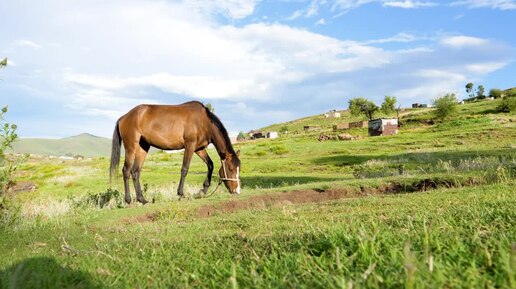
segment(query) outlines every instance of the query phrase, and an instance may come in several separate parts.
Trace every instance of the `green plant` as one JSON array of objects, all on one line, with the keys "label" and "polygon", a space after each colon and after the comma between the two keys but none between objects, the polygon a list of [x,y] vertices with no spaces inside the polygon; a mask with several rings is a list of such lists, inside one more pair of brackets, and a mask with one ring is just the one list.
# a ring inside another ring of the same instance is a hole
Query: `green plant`
[{"label": "green plant", "polygon": [[[8,106],[1,108],[0,115],[0,124],[1,128],[0,135],[0,196],[2,196],[14,183],[13,179],[12,179],[14,171],[16,170],[18,162],[18,158],[11,155],[6,154],[6,149],[12,149],[12,143],[19,137],[16,133],[17,126],[14,124],[10,124],[4,121],[4,116],[8,111]],[[1,68],[7,65],[7,58],[6,58],[0,62],[0,68]]]},{"label": "green plant", "polygon": [[457,111],[457,107],[458,105],[456,96],[452,93],[449,93],[444,96],[440,97],[435,100],[434,101],[435,108],[436,108],[434,113],[436,118],[442,120],[449,116],[450,116]]},{"label": "green plant", "polygon": [[397,101],[395,96],[385,96],[384,101],[381,106],[381,110],[386,114],[390,114],[395,111],[396,108],[395,107]]},{"label": "green plant", "polygon": [[503,93],[502,90],[496,88],[492,88],[489,93],[489,96],[494,98],[495,99],[501,98]]},{"label": "green plant", "polygon": [[[80,208],[86,208],[92,206],[96,208],[103,208],[108,206],[113,205],[117,207],[122,207],[123,205],[122,194],[117,190],[109,188],[104,192],[95,193],[91,193],[77,200],[73,201],[75,207]],[[144,191],[148,190],[146,184],[144,184]]]},{"label": "green plant", "polygon": [[501,102],[496,108],[496,111],[499,112],[509,113],[510,112],[515,112],[516,110],[516,97],[504,97]]},{"label": "green plant", "polygon": [[358,97],[360,98],[354,98],[349,101],[349,105],[350,113],[355,116],[362,115],[362,114],[366,116],[369,120],[373,119],[374,114],[379,110],[379,107],[373,102],[368,100],[364,98]]}]

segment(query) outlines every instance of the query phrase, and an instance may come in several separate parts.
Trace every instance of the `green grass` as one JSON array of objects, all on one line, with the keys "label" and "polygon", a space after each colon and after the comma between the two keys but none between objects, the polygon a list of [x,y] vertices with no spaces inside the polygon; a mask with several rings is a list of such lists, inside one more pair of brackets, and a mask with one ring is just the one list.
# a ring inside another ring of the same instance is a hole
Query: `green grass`
[{"label": "green grass", "polygon": [[[132,224],[123,222],[125,216],[143,215],[145,211],[163,210],[156,205],[146,208],[117,210],[116,215],[111,211],[99,211],[93,214],[46,224],[44,228],[26,228],[13,233],[2,242],[4,255],[2,279],[10,282],[15,279],[21,287],[51,276],[50,281],[77,288],[81,285],[103,288],[108,287],[193,287],[197,288],[238,286],[242,288],[256,287],[261,288],[277,287],[336,288],[352,283],[354,287],[395,288],[404,287],[499,287],[512,288],[516,271],[516,244],[514,182],[469,189],[438,190],[427,193],[364,198],[239,212],[202,219],[193,216],[196,203],[174,204],[164,210],[173,211],[177,214],[164,213],[156,221]],[[39,277],[22,276],[31,267]]]},{"label": "green grass", "polygon": [[[440,123],[432,121],[432,109],[407,110],[404,114],[399,135],[369,138],[365,129],[350,130],[350,134],[363,136],[355,141],[317,141],[319,133],[331,133],[331,122],[349,120],[346,114],[339,120],[314,116],[291,122],[300,131],[274,140],[263,139],[236,144],[241,151],[243,193],[233,198],[222,188],[209,198],[177,201],[176,191],[183,154],[152,153],[147,159],[141,176],[147,198],[156,202],[143,205],[121,205],[122,180],[118,175],[110,191],[107,158],[76,161],[66,161],[32,158],[19,168],[17,180],[37,183],[38,190],[7,196],[11,211],[3,210],[0,225],[0,288],[352,288],[516,288],[516,159],[514,114],[494,114],[493,109],[498,101],[463,104],[454,118]],[[187,179],[186,193],[194,194],[201,188],[206,172],[205,164],[194,156]],[[341,198],[319,202],[284,200],[280,198],[314,191],[323,194],[345,192]],[[301,132],[304,124],[319,125],[322,130],[312,133]],[[209,150],[214,160],[216,173],[220,165],[216,152]],[[200,213],[207,208],[216,208],[209,218]]]}]

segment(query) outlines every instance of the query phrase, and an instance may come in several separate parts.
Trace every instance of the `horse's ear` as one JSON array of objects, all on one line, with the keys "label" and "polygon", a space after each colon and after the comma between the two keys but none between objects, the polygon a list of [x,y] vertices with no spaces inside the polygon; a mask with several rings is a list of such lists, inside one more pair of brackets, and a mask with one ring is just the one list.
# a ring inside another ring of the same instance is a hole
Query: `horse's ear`
[{"label": "horse's ear", "polygon": [[225,157],[225,159],[231,159],[231,154],[228,152],[226,152]]},{"label": "horse's ear", "polygon": [[240,150],[237,150],[236,155],[238,158],[240,155]]}]

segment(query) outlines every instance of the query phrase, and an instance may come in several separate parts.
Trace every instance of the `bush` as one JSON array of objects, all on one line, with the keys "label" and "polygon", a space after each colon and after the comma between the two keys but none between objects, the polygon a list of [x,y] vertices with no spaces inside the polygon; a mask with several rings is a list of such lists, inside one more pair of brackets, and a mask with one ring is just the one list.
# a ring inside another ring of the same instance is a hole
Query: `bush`
[{"label": "bush", "polygon": [[0,197],[15,183],[12,178],[13,174],[17,167],[19,161],[16,157],[6,154],[6,150],[12,148],[12,144],[18,137],[16,133],[17,126],[14,124],[5,123],[3,117],[8,110],[6,106],[0,110],[0,124],[4,123],[0,131]]},{"label": "bush", "polygon": [[494,88],[490,90],[489,95],[489,96],[494,98],[495,99],[501,98],[503,93],[502,90],[495,88]]},{"label": "bush", "polygon": [[434,113],[435,113],[436,118],[442,120],[451,115],[457,111],[457,107],[458,105],[456,96],[452,93],[448,94],[445,95],[445,96],[438,98],[434,100],[434,104],[436,108]]},{"label": "bush", "polygon": [[91,193],[81,198],[76,200],[72,200],[74,207],[79,208],[83,208],[94,207],[100,209],[108,206],[123,207],[124,202],[122,198],[122,194],[117,190],[109,188],[104,192],[95,193]]},{"label": "bush", "polygon": [[496,111],[498,112],[502,112],[506,113],[511,112],[515,112],[516,110],[516,97],[506,97],[502,99],[501,103],[497,106]]}]

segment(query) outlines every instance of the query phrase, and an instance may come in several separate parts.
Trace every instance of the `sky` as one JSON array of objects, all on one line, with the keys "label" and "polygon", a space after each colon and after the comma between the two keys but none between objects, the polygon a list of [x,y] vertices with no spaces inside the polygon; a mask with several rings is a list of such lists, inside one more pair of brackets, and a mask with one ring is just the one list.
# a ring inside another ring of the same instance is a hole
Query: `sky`
[{"label": "sky", "polygon": [[347,109],[349,100],[355,97],[365,97],[380,105],[386,95],[395,96],[403,108],[415,102],[428,103],[447,93],[456,93],[459,99],[466,98],[464,86],[469,82],[483,85],[487,92],[492,88],[504,89],[516,86],[516,0],[467,0],[461,1],[397,0],[186,0],[182,1],[162,0],[1,0],[0,5],[0,59],[8,57],[8,66],[0,70],[0,106],[9,106],[5,121],[17,124],[20,137],[60,138],[86,133],[110,138],[117,119],[138,104],[177,104],[192,100],[211,104],[231,135],[272,124],[323,113],[332,109]]}]

